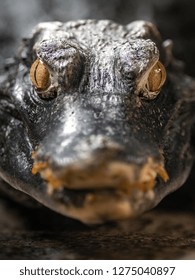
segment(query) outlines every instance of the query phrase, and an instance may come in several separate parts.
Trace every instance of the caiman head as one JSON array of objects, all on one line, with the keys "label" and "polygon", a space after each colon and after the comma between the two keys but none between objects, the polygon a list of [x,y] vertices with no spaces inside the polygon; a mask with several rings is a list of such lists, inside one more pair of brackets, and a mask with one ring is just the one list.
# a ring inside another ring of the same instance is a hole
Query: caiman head
[{"label": "caiman head", "polygon": [[172,58],[171,41],[163,42],[156,27],[151,23],[139,21],[123,26],[107,20],[84,20],[65,23],[55,22],[38,24],[30,38],[24,40],[18,58],[2,77],[1,92],[1,123],[1,162],[0,173],[2,178],[12,186],[28,194],[46,206],[64,215],[78,219],[86,223],[96,223],[127,218],[137,215],[153,207],[166,195],[181,186],[189,174],[194,157],[191,137],[195,114],[195,82],[183,74],[181,64]]}]

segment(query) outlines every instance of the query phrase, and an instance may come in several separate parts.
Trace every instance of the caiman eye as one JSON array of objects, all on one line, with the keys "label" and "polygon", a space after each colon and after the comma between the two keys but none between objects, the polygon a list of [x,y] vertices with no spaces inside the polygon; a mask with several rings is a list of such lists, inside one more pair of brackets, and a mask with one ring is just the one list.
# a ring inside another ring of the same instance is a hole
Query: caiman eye
[{"label": "caiman eye", "polygon": [[166,78],[166,71],[164,67],[160,61],[158,61],[153,67],[150,72],[148,77],[147,88],[150,92],[159,92],[161,88],[165,82]]},{"label": "caiman eye", "polygon": [[30,69],[30,78],[33,84],[36,88],[39,91],[43,91],[47,89],[49,87],[50,83],[50,75],[48,70],[44,64],[40,59],[36,59],[32,65]]}]

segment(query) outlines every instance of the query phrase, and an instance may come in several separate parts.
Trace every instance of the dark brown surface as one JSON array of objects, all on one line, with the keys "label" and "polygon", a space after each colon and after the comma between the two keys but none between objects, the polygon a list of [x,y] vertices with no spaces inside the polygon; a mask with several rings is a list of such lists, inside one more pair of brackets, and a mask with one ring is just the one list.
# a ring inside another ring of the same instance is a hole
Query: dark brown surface
[{"label": "dark brown surface", "polygon": [[195,259],[195,218],[193,213],[187,212],[179,212],[175,213],[170,211],[158,210],[153,211],[135,220],[95,227],[87,227],[81,224],[54,214],[46,209],[28,210],[17,206],[12,203],[0,200],[0,259]]}]

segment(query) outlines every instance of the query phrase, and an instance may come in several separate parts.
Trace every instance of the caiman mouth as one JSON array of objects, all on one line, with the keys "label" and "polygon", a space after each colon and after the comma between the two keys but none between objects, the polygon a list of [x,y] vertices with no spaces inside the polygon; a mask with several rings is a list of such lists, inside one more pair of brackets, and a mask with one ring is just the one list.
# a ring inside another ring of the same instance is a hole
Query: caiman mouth
[{"label": "caiman mouth", "polygon": [[150,157],[144,165],[140,166],[135,165],[116,161],[108,163],[103,164],[97,167],[97,166],[90,164],[82,165],[84,164],[75,164],[59,170],[55,170],[51,168],[48,162],[35,161],[33,166],[32,173],[35,174],[39,172],[42,178],[47,182],[48,186],[48,191],[51,193],[56,190],[63,188],[74,190],[87,189],[99,189],[106,188],[117,189],[129,194],[135,189],[138,189],[145,192],[154,188],[157,176],[159,176],[165,183],[168,179],[168,175],[162,163],[157,163]]},{"label": "caiman mouth", "polygon": [[75,164],[59,169],[55,169],[47,162],[36,161],[36,156],[34,162],[32,172],[33,174],[40,173],[41,177],[47,182],[48,190],[48,194],[52,196],[59,192],[63,193],[65,190],[74,192],[75,196],[78,196],[81,191],[85,194],[79,206],[74,204],[66,206],[65,213],[63,209],[57,211],[80,220],[87,223],[98,223],[109,220],[115,220],[127,218],[138,214],[144,209],[145,211],[155,198],[154,189],[158,178],[165,182],[169,179],[169,177],[164,167],[163,162],[157,162],[152,158],[148,158],[146,164],[138,165],[116,161],[105,163],[100,165],[90,164],[89,163]]}]

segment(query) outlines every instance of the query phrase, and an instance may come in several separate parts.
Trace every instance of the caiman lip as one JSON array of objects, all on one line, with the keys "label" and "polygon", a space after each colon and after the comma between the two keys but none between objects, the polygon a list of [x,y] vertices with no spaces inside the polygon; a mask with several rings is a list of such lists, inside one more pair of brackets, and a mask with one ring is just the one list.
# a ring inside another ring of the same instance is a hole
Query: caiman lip
[{"label": "caiman lip", "polygon": [[[80,191],[84,191],[85,195],[82,201],[82,205],[75,205],[74,203],[65,207],[66,215],[73,217],[87,223],[99,223],[103,221],[123,219],[139,214],[143,209],[152,207],[150,206],[146,206],[151,204],[155,197],[154,190],[158,176],[165,183],[169,178],[164,166],[163,162],[157,162],[152,158],[148,158],[147,162],[139,166],[138,165],[115,161],[97,166],[88,164],[75,164],[62,169],[52,169],[48,162],[36,161],[35,157],[32,173],[35,174],[39,172],[41,176],[47,183],[48,194],[55,197],[55,193],[61,193],[65,190],[74,192],[76,197]],[[64,213],[63,209],[58,209],[59,212]]]},{"label": "caiman lip", "polygon": [[165,182],[169,179],[168,175],[162,163],[157,163],[150,157],[147,162],[142,166],[116,161],[99,165],[98,168],[93,164],[86,164],[86,166],[82,164],[75,164],[67,167],[63,169],[55,170],[51,168],[48,162],[35,161],[32,169],[32,173],[35,174],[39,172],[42,178],[47,182],[48,186],[50,192],[63,188],[74,190],[89,189],[99,189],[106,188],[117,189],[130,194],[134,188],[142,190],[144,192],[154,188],[157,175]]}]

